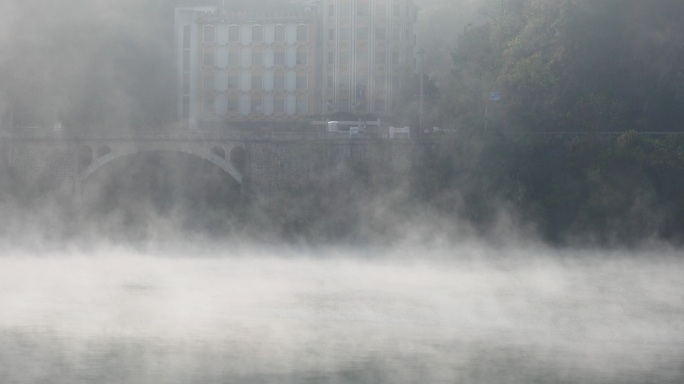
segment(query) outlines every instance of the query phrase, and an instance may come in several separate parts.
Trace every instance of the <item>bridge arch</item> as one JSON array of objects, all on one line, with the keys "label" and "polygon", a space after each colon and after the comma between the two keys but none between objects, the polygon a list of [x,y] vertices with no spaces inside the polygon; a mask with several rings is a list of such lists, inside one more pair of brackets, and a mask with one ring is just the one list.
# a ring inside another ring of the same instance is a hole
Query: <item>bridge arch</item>
[{"label": "bridge arch", "polygon": [[154,146],[145,148],[136,147],[132,148],[126,148],[117,150],[107,146],[108,151],[98,151],[101,155],[93,160],[80,172],[79,181],[81,185],[94,173],[103,166],[115,160],[128,156],[146,152],[156,152],[160,151],[171,152],[178,152],[188,154],[210,162],[217,166],[229,175],[240,184],[243,185],[243,174],[229,161],[217,154],[209,148],[201,147],[194,148],[190,146],[184,146],[169,148],[163,146],[157,147]]},{"label": "bridge arch", "polygon": [[111,148],[107,145],[101,145],[97,150],[96,154],[97,158],[99,158],[104,156],[112,152]]},{"label": "bridge arch", "polygon": [[225,160],[226,158],[226,151],[224,147],[219,145],[217,145],[212,148],[211,152],[216,155]]}]

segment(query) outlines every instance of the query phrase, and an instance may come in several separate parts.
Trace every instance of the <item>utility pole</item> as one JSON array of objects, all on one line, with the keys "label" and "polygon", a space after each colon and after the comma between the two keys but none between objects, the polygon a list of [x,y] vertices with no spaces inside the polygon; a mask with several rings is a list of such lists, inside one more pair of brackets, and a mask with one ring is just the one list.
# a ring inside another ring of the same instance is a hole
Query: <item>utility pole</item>
[{"label": "utility pole", "polygon": [[420,83],[419,88],[420,86],[419,113],[419,137],[424,135],[424,50],[421,48],[419,51],[420,58],[419,69]]}]

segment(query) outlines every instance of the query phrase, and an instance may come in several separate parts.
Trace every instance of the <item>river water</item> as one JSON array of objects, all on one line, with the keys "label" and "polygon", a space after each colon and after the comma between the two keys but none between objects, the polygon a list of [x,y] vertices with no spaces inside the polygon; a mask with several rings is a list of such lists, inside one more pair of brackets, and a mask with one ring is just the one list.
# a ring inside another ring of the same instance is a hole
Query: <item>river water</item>
[{"label": "river water", "polygon": [[57,250],[25,251],[5,250],[0,261],[0,383],[517,383],[684,383],[684,260],[672,251],[638,253],[553,251],[546,249],[502,249],[476,245],[427,248],[365,249],[228,246],[216,244],[154,247],[134,249],[110,245]]}]

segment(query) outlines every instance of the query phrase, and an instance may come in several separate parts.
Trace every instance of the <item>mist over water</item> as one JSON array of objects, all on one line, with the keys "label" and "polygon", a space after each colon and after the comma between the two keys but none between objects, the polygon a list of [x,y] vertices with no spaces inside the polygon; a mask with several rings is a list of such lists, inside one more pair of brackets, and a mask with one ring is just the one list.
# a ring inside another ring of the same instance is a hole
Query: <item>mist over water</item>
[{"label": "mist over water", "polygon": [[0,340],[0,379],[3,383],[70,382],[132,383],[305,382],[357,383],[462,382],[466,383],[535,382],[589,383],[626,382],[679,383],[684,375],[684,284],[681,279],[684,265],[675,253],[637,254],[562,252],[536,248],[509,250],[465,243],[451,247],[413,247],[351,249],[279,247],[227,244],[158,245],[142,251],[120,246],[103,246],[37,255],[15,252],[0,259]]},{"label": "mist over water", "polygon": [[[592,164],[609,151],[602,141],[573,157],[565,144],[582,147],[582,142],[528,144],[541,151],[521,151],[509,137],[490,146],[475,134],[480,121],[494,130],[525,123],[541,121],[523,129],[562,129],[543,118],[575,116],[584,129],[631,129],[647,122],[654,131],[680,124],[680,69],[676,29],[682,24],[676,17],[657,18],[630,35],[598,18],[592,23],[562,8],[591,2],[444,0],[419,0],[418,40],[426,52],[427,128],[438,125],[454,134],[453,145],[427,146],[425,161],[409,174],[385,178],[386,167],[376,165],[380,178],[364,162],[324,177],[325,186],[306,186],[271,199],[245,195],[240,184],[211,163],[182,153],[148,152],[118,158],[90,175],[77,202],[68,203],[39,183],[25,184],[12,169],[10,140],[0,145],[0,326],[0,384],[77,383],[165,384],[170,383],[684,383],[684,259],[679,250],[657,244],[662,222],[677,237],[684,215],[666,216],[682,204],[676,180],[681,173],[681,145],[674,141],[657,146],[656,157],[635,150],[633,163],[624,154]],[[3,131],[25,134],[44,126],[49,134],[98,134],[121,130],[167,133],[177,128],[172,2],[159,0],[92,1],[0,0],[0,114]],[[514,98],[493,81],[491,91],[504,91],[500,105],[512,101],[511,115],[491,106],[491,126],[480,112],[485,67],[501,78],[519,81]],[[660,9],[664,17],[678,12],[633,1],[620,5],[626,25],[637,26],[646,8]],[[540,6],[538,14],[503,41],[517,15],[508,4]],[[399,106],[407,125],[418,124],[417,91],[407,88],[407,101]],[[544,229],[555,225],[558,237],[546,236],[582,249],[559,249],[541,245]],[[591,249],[588,243],[622,247],[633,234],[633,251]],[[558,63],[571,74],[589,73],[589,77],[541,75]],[[591,89],[610,74],[622,90]],[[484,55],[503,47],[510,62],[494,63]],[[641,118],[628,102],[643,98]],[[577,56],[570,53],[582,42],[589,44]],[[597,2],[600,16],[620,13],[601,11],[607,2]],[[538,37],[554,30],[552,44]],[[629,55],[613,54],[618,42]],[[617,148],[638,144],[626,137]],[[500,33],[481,23],[500,23]],[[626,76],[620,66],[635,64]]]}]

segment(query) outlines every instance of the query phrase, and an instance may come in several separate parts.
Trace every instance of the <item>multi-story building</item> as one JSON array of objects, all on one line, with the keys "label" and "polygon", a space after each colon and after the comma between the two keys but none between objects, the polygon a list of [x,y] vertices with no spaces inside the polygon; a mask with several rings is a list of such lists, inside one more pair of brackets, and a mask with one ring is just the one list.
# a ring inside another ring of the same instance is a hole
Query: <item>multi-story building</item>
[{"label": "multi-story building", "polygon": [[305,1],[292,2],[276,9],[237,9],[220,5],[202,6],[178,6],[175,11],[175,37],[178,78],[178,119],[191,128],[217,128],[229,123],[297,120],[308,116],[344,112],[359,114],[391,115],[403,80],[415,67],[414,53],[415,39],[413,28],[416,12],[410,0],[324,0],[319,2]]},{"label": "multi-story building", "polygon": [[179,85],[178,111],[180,120],[188,122],[190,127],[220,127],[225,121],[279,121],[307,116],[316,110],[315,97],[315,59],[316,13],[303,7],[293,7],[284,13],[274,13],[266,11],[253,11],[249,12],[231,11],[218,7],[178,7],[176,11],[176,36]]},{"label": "multi-story building", "polygon": [[322,93],[324,101],[322,113],[347,112],[385,116],[393,113],[397,107],[398,94],[408,74],[415,71],[415,48],[416,40],[414,28],[417,11],[410,0],[323,0],[320,4],[323,66]]}]

